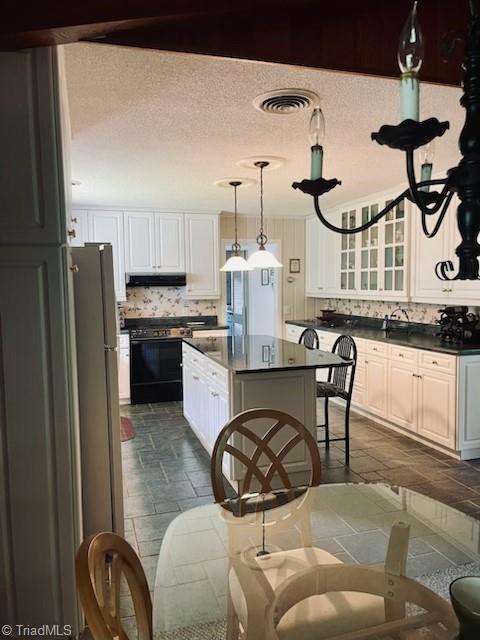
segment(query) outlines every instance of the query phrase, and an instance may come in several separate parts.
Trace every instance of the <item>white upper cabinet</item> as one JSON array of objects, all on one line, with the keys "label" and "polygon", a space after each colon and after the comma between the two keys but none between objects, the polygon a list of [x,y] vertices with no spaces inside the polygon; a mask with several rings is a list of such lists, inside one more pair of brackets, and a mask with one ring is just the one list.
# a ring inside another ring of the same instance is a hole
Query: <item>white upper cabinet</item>
[{"label": "white upper cabinet", "polygon": [[[412,243],[413,247],[412,300],[420,302],[437,302],[441,304],[478,304],[480,299],[480,281],[443,281],[438,278],[435,272],[435,267],[437,263],[447,260],[452,260],[454,267],[453,276],[458,271],[458,259],[455,254],[455,250],[461,241],[456,219],[456,212],[458,205],[458,198],[454,196],[441,228],[433,239],[426,237],[422,229],[420,212],[416,207],[412,206],[411,214],[413,221]],[[432,229],[438,216],[438,214],[427,220],[428,230]]]},{"label": "white upper cabinet", "polygon": [[219,239],[218,216],[214,215],[190,214],[185,216],[185,245],[187,286],[186,291],[186,297],[196,299],[212,299],[220,297],[219,247]]},{"label": "white upper cabinet", "polygon": [[117,300],[121,301],[126,299],[125,274],[124,243],[124,233],[123,212],[119,211],[101,210],[89,210],[87,215],[88,229],[88,239],[90,242],[105,243],[111,244],[113,251],[115,291]]},{"label": "white upper cabinet", "polygon": [[145,212],[129,211],[125,213],[125,247],[126,269],[127,273],[142,273],[154,271],[156,263],[155,248],[154,223],[154,214],[151,212]]},{"label": "white upper cabinet", "polygon": [[181,272],[185,272],[184,247],[184,214],[175,214],[155,213],[155,255],[156,259],[155,268],[155,272],[164,272],[168,273]]},{"label": "white upper cabinet", "polygon": [[183,214],[173,214],[148,212],[126,211],[125,216],[125,237],[126,269],[128,273],[176,273],[185,271],[184,252],[184,237]]},{"label": "white upper cabinet", "polygon": [[[339,296],[349,295],[360,298],[379,297],[399,300],[408,299],[408,274],[407,270],[408,258],[408,229],[404,203],[402,202],[389,212],[380,222],[357,234],[342,235],[340,242],[340,279]],[[344,229],[349,229],[363,225],[376,216],[391,200],[387,194],[380,194],[365,200],[356,202],[342,208],[340,214],[340,226]]]},{"label": "white upper cabinet", "polygon": [[[477,307],[480,303],[480,280],[473,281],[469,280],[456,280],[456,281],[442,283],[450,290],[449,293],[452,300],[456,304],[464,302],[465,304],[474,303]],[[462,240],[458,230],[456,212],[459,202],[458,197],[454,195],[450,209],[447,215],[449,219],[449,235],[451,239],[448,244],[447,253],[443,259],[451,259],[455,269],[453,273],[456,274],[458,270],[458,259],[455,253],[455,250]]]},{"label": "white upper cabinet", "polygon": [[337,276],[338,272],[336,268],[337,248],[339,239],[337,235],[325,228],[316,216],[311,216],[306,219],[305,232],[305,242],[306,252],[305,259],[306,297],[316,297],[333,293],[338,289]]}]

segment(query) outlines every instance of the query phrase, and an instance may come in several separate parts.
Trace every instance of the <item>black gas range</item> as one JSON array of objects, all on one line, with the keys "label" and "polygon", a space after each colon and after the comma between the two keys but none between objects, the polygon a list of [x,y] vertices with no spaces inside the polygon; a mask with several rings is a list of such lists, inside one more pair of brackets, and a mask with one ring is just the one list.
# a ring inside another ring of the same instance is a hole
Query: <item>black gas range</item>
[{"label": "black gas range", "polygon": [[124,326],[129,330],[130,340],[130,395],[132,404],[153,403],[181,400],[183,396],[182,381],[182,338],[191,337],[194,328],[211,324],[216,324],[216,317],[208,317],[207,319],[195,317],[169,318],[149,318],[127,319]]}]

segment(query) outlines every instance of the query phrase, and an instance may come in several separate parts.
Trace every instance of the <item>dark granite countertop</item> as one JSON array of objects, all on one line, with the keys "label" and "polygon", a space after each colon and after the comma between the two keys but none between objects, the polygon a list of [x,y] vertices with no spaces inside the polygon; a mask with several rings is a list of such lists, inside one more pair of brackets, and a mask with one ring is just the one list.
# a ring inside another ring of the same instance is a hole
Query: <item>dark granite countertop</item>
[{"label": "dark granite countertop", "polygon": [[198,325],[190,323],[187,324],[189,325],[194,332],[201,331],[223,330],[228,329],[228,325],[223,324],[211,325],[202,324]]},{"label": "dark granite countertop", "polygon": [[237,336],[202,338],[183,338],[184,342],[196,349],[223,367],[237,374],[270,371],[327,368],[345,365],[345,360],[339,356],[326,351],[312,350],[300,345],[281,339],[270,336],[258,335],[250,335],[248,336]]},{"label": "dark granite countertop", "polygon": [[155,326],[161,327],[182,326],[188,326],[194,331],[228,329],[228,326],[224,324],[218,324],[218,319],[216,315],[214,316],[175,316],[127,318],[126,317],[123,330],[127,332],[132,329]]},{"label": "dark granite countertop", "polygon": [[404,328],[393,329],[387,333],[379,327],[371,326],[362,326],[360,322],[356,324],[349,324],[347,320],[335,320],[332,327],[315,320],[292,320],[285,323],[341,334],[346,334],[360,338],[414,348],[460,356],[465,355],[480,355],[480,345],[469,344],[461,345],[441,342],[438,336],[433,335],[434,327],[427,324],[423,330],[415,324],[408,335]]}]

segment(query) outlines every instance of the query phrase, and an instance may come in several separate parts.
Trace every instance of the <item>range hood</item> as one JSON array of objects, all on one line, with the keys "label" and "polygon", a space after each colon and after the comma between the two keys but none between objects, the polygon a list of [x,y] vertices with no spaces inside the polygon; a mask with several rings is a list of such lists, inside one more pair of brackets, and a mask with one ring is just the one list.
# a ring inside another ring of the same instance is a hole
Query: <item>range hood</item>
[{"label": "range hood", "polygon": [[127,274],[127,279],[126,283],[127,287],[182,287],[186,285],[186,273],[177,273],[147,274],[135,273],[133,274]]}]

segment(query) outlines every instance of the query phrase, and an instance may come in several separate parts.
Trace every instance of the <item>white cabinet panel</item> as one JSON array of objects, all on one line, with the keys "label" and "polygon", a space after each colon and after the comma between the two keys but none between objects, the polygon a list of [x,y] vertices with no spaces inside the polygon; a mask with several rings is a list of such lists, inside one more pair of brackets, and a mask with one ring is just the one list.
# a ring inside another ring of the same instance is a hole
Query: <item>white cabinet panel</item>
[{"label": "white cabinet panel", "polygon": [[[480,280],[473,281],[469,280],[456,280],[456,281],[445,283],[451,289],[450,296],[456,304],[466,303],[464,304],[473,303],[478,306],[480,299]],[[461,242],[461,237],[458,229],[456,212],[459,202],[458,197],[454,195],[449,211],[449,236],[451,239],[449,243],[448,254],[443,259],[451,259],[454,265],[455,273],[457,273],[458,267],[458,259],[455,254],[455,249]]]},{"label": "white cabinet panel", "polygon": [[[339,269],[337,263],[340,239],[339,235],[327,229],[316,216],[310,216],[306,218],[305,231],[305,259],[306,297],[321,297],[337,291],[340,285]],[[335,216],[329,215],[329,219],[336,223]]]},{"label": "white cabinet panel", "polygon": [[298,325],[286,324],[286,340],[291,342],[298,343],[299,339],[305,328]]},{"label": "white cabinet panel", "polygon": [[387,361],[386,359],[369,356],[365,361],[366,382],[365,397],[366,409],[370,412],[385,418],[387,414]]},{"label": "white cabinet panel", "polygon": [[119,211],[95,210],[89,210],[88,215],[88,238],[90,242],[104,243],[108,243],[112,245],[114,264],[114,275],[116,296],[117,300],[126,300],[125,275],[124,244],[124,236],[123,213]]},{"label": "white cabinet panel", "polygon": [[324,272],[321,268],[321,256],[320,235],[320,222],[316,216],[311,216],[306,219],[305,228],[306,253],[305,262],[305,290],[306,296],[317,297],[322,295],[324,287]]},{"label": "white cabinet panel", "polygon": [[125,213],[125,253],[126,269],[127,273],[147,273],[154,270],[155,260],[154,237],[154,215],[150,212],[141,212],[129,211]]},{"label": "white cabinet panel", "polygon": [[420,368],[419,389],[419,421],[418,430],[419,434],[437,443],[455,449],[456,433],[456,377],[442,372],[436,373],[424,368]]},{"label": "white cabinet panel", "polygon": [[185,271],[184,248],[184,232],[183,215],[177,214],[172,214],[156,213],[155,218],[155,268],[156,272],[161,272],[172,273]]},{"label": "white cabinet panel", "polygon": [[416,365],[411,363],[404,363],[393,360],[389,362],[388,389],[388,419],[392,422],[412,431],[417,431],[417,388]]},{"label": "white cabinet panel", "polygon": [[122,347],[119,338],[118,343],[118,373],[119,395],[120,401],[128,401],[130,397],[130,366],[129,347]]},{"label": "white cabinet panel", "polygon": [[198,299],[220,298],[219,245],[218,215],[186,215],[186,273],[187,280],[186,297]]},{"label": "white cabinet panel", "polygon": [[67,233],[69,240],[69,246],[76,247],[83,246],[86,241],[88,241],[88,227],[87,216],[88,212],[86,210],[78,209],[73,209],[69,221],[67,218]]}]

